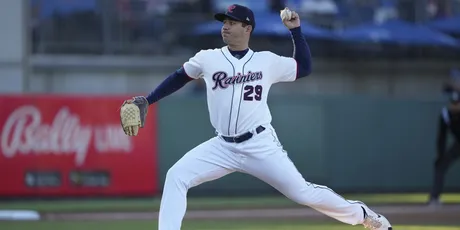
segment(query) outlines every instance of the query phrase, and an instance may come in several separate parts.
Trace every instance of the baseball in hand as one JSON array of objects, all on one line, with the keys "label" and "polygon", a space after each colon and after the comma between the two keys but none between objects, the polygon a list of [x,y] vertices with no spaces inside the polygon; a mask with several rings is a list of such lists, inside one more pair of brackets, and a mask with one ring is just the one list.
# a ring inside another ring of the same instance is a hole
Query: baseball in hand
[{"label": "baseball in hand", "polygon": [[281,10],[280,15],[281,18],[284,25],[289,29],[300,27],[300,20],[299,16],[296,12],[291,10],[286,7],[285,9]]},{"label": "baseball in hand", "polygon": [[292,11],[287,8],[284,9],[280,11],[280,16],[283,21],[287,21],[286,20],[288,21],[292,19]]}]

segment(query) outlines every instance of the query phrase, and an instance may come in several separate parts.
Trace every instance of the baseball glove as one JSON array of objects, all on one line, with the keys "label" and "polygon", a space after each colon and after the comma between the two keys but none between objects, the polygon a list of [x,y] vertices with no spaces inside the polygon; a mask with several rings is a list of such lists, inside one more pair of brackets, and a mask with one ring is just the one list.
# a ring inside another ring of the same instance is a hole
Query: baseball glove
[{"label": "baseball glove", "polygon": [[142,96],[137,96],[129,100],[125,100],[121,106],[120,115],[121,125],[126,135],[131,136],[137,136],[140,128],[144,127],[148,109],[149,104],[146,98]]}]

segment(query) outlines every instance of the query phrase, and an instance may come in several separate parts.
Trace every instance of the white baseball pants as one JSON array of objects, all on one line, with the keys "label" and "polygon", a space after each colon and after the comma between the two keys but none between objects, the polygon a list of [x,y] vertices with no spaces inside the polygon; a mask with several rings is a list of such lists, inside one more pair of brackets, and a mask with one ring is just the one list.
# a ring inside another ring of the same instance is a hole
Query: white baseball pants
[{"label": "white baseball pants", "polygon": [[290,199],[302,205],[308,206],[339,221],[352,225],[362,224],[364,218],[363,207],[368,214],[376,214],[363,203],[356,201],[346,200],[327,187],[307,182],[299,172],[282,147],[277,137],[275,130],[270,125],[266,125],[266,130],[254,136],[246,142],[240,143],[227,143],[219,137],[214,137],[192,149],[170,168],[167,173],[159,213],[159,230],[180,230],[186,210],[187,198],[187,191],[191,188],[200,184],[217,179],[234,172],[246,173],[256,177],[272,186]]}]

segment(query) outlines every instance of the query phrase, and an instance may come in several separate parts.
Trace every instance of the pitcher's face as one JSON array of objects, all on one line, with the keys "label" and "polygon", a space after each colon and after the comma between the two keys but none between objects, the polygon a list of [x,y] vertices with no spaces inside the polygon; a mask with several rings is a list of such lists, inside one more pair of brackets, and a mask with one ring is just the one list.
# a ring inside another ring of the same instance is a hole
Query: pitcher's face
[{"label": "pitcher's face", "polygon": [[237,45],[243,42],[247,42],[249,38],[251,28],[248,28],[251,26],[246,25],[241,22],[229,19],[227,19],[223,21],[223,25],[221,30],[221,34],[224,42],[229,45]]}]

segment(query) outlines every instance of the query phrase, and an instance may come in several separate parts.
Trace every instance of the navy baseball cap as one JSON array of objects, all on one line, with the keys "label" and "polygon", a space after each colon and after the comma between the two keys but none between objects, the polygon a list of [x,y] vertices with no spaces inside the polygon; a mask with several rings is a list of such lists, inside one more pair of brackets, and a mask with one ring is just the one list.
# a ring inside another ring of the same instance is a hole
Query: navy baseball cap
[{"label": "navy baseball cap", "polygon": [[215,19],[222,22],[227,18],[247,24],[252,26],[254,31],[255,25],[255,20],[253,11],[247,7],[238,4],[234,4],[230,6],[229,6],[226,11],[225,13],[218,13],[214,15]]}]

